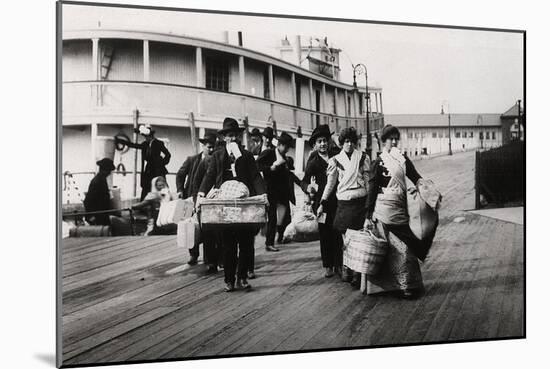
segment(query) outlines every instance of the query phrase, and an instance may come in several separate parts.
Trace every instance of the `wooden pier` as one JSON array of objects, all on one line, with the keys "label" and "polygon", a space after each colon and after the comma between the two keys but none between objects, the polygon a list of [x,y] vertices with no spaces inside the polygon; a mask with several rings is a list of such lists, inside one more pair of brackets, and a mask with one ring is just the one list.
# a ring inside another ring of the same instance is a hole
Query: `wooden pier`
[{"label": "wooden pier", "polygon": [[[402,300],[392,295],[363,295],[335,277],[324,279],[318,242],[286,244],[276,253],[265,253],[261,238],[256,241],[256,279],[250,281],[253,287],[251,291],[223,292],[223,270],[214,275],[204,275],[205,266],[183,267],[189,257],[187,249],[176,248],[175,236],[64,239],[62,247],[63,270],[63,364],[67,365],[244,354],[383,345],[496,338],[522,337],[524,333],[524,263],[523,226],[486,217],[465,211],[474,208],[474,154],[470,152],[415,162],[417,169],[426,178],[434,180],[444,196],[439,228],[431,253],[422,268],[426,294],[418,300]],[[454,222],[459,216],[465,218],[460,222]]]}]

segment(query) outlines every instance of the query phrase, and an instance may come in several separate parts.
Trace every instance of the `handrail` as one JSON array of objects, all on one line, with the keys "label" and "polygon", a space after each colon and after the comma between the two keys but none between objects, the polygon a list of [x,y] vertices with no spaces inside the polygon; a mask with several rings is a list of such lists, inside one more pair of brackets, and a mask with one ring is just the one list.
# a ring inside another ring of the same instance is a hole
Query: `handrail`
[{"label": "handrail", "polygon": [[[305,108],[286,103],[260,97],[243,93],[231,91],[222,91],[214,90],[203,87],[162,82],[147,81],[117,80],[102,81],[98,80],[80,80],[78,81],[63,81],[63,84],[82,84],[99,85],[120,84],[135,85],[135,84],[147,86],[147,85],[154,86],[172,87],[203,91],[216,94],[225,94],[248,98],[270,104],[281,106],[286,108],[299,110],[311,114],[317,114],[338,119],[348,119],[361,120],[366,118],[362,115],[354,116],[342,116],[327,112],[323,112]],[[377,114],[381,115],[383,114],[379,113]]]},{"label": "handrail", "polygon": [[69,217],[74,217],[76,223],[77,218],[84,217],[89,215],[108,214],[121,213],[119,212],[127,211],[129,212],[130,222],[131,235],[134,236],[135,234],[135,226],[134,209],[130,208],[123,208],[121,209],[114,209],[97,211],[77,212],[78,211],[70,212],[66,212],[62,213],[62,218]]}]

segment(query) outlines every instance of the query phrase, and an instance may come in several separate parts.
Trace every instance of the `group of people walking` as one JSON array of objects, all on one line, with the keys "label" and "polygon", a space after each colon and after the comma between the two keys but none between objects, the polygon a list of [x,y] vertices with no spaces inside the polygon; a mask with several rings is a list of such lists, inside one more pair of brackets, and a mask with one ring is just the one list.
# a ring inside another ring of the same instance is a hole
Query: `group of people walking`
[{"label": "group of people walking", "polygon": [[[162,142],[156,139],[152,128],[148,125],[140,132],[146,139],[142,144],[122,143],[142,150],[143,160],[141,206],[147,201],[156,203],[156,209],[165,199],[192,197],[198,210],[201,202],[213,188],[219,188],[225,181],[236,180],[247,186],[251,196],[266,194],[269,203],[265,237],[265,249],[269,252],[277,252],[283,240],[284,230],[291,221],[290,203],[296,204],[295,184],[306,194],[317,217],[319,229],[321,259],[325,277],[329,278],[337,275],[358,289],[361,275],[343,266],[344,233],[349,229],[356,230],[367,229],[373,231],[387,243],[389,249],[383,273],[367,278],[374,291],[398,291],[404,299],[418,297],[423,290],[419,261],[424,261],[433,241],[435,230],[421,241],[414,235],[408,223],[406,177],[415,185],[421,177],[410,160],[398,150],[399,129],[390,125],[384,127],[381,133],[383,148],[377,157],[372,159],[358,148],[359,137],[355,128],[349,127],[339,131],[337,146],[332,138],[334,134],[327,125],[318,125],[308,140],[312,150],[305,167],[304,177],[300,179],[294,172],[294,160],[287,154],[296,141],[284,131],[277,137],[269,126],[262,132],[256,128],[250,131],[249,150],[240,143],[243,130],[235,119],[226,118],[217,134],[207,133],[201,140],[202,152],[186,159],[176,174],[177,195],[170,195],[164,178],[170,154]],[[231,292],[236,288],[251,289],[248,280],[256,277],[254,270],[254,242],[259,229],[255,228],[228,227],[215,232],[202,232],[202,240],[207,273],[215,273],[223,265],[225,290]],[[197,243],[190,251],[189,265],[197,264],[200,249]],[[111,163],[98,162],[102,179],[113,169]]]}]

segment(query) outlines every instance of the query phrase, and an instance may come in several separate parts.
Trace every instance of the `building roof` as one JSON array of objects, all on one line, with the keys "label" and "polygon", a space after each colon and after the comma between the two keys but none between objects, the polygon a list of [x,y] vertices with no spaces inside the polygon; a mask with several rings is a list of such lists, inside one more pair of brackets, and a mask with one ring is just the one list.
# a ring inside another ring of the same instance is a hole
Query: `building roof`
[{"label": "building roof", "polygon": [[[407,128],[420,127],[448,127],[449,123],[448,118],[448,114],[385,114],[384,118],[384,122],[386,125],[390,124],[399,127]],[[456,127],[494,126],[501,126],[500,114],[451,114],[451,126]]]},{"label": "building roof", "polygon": [[[506,112],[502,114],[502,118],[514,118],[518,117],[518,106],[519,105],[515,104],[509,108]],[[521,109],[521,113],[523,116],[523,109]]]}]

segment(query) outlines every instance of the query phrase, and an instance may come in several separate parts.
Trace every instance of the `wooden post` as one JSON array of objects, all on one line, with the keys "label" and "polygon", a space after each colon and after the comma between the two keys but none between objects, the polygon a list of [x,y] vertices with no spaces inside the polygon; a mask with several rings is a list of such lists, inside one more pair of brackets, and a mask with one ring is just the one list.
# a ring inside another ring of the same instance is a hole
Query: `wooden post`
[{"label": "wooden post", "polygon": [[[137,174],[138,168],[137,170],[138,157],[137,159],[138,154],[138,150],[134,150],[134,163],[133,184],[133,197],[137,197]],[[137,144],[137,139],[138,135],[137,132],[138,124],[139,112],[136,108],[133,112],[133,142]]]},{"label": "wooden post", "polygon": [[148,82],[150,78],[150,67],[149,60],[150,62],[149,53],[149,41],[147,40],[143,40],[143,70],[144,74],[143,77],[145,82]]},{"label": "wooden post", "polygon": [[480,151],[476,151],[475,158],[475,209],[480,209],[480,160],[480,155],[481,155]]},{"label": "wooden post", "polygon": [[190,130],[191,142],[194,155],[198,153],[198,146],[197,142],[198,142],[196,135],[196,130],[193,111],[189,113]]}]

